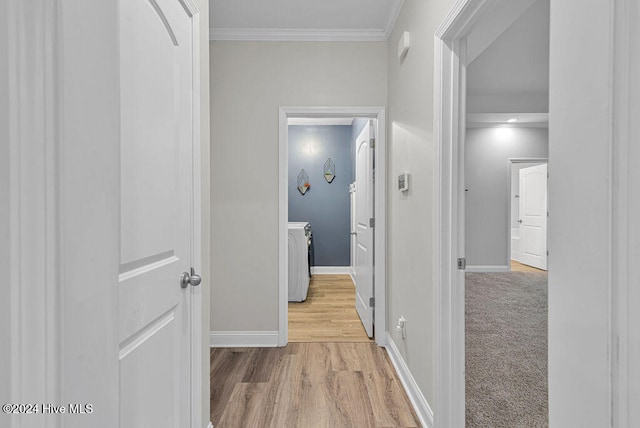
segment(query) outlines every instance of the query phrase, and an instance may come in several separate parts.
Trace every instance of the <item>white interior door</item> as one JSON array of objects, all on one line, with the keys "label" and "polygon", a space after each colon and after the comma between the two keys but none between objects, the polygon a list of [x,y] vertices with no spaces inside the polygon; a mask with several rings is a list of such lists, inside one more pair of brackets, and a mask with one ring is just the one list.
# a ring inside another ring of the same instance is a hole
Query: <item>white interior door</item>
[{"label": "white interior door", "polygon": [[547,270],[547,163],[522,169],[519,172],[519,177],[520,249],[520,262],[543,270]]},{"label": "white interior door", "polygon": [[355,266],[356,278],[356,309],[369,337],[373,337],[373,308],[370,302],[374,295],[373,270],[374,254],[373,229],[370,225],[370,219],[374,218],[373,211],[374,202],[373,197],[373,150],[371,146],[372,125],[368,124],[358,136],[356,146],[356,177],[355,210],[356,220],[355,224],[356,240]]},{"label": "white interior door", "polygon": [[193,267],[193,155],[193,54],[191,18],[179,0],[120,0],[121,178],[120,234],[121,244],[119,286],[119,389],[120,427],[189,427],[191,423],[191,285],[181,286],[180,275]]},{"label": "white interior door", "polygon": [[353,278],[355,278],[355,258],[357,241],[356,240],[356,223],[355,204],[356,186],[355,182],[350,185],[350,234],[350,270]]}]

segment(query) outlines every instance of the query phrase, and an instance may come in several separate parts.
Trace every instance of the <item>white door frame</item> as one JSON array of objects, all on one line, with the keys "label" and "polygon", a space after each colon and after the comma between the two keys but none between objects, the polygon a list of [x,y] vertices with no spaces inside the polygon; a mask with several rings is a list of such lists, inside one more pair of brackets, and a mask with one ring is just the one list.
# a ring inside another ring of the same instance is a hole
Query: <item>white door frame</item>
[{"label": "white door frame", "polygon": [[457,259],[465,257],[464,252],[464,152],[466,81],[466,37],[470,34],[481,15],[491,10],[500,0],[458,0],[435,32],[435,47],[434,127],[436,163],[434,173],[434,237],[434,282],[436,294],[436,368],[436,400],[434,412],[435,427],[460,427],[465,425],[464,288],[464,270],[457,269]]},{"label": "white door frame", "polygon": [[[10,281],[0,307],[8,322],[8,352],[2,354],[0,397],[11,403],[51,403],[57,405],[85,400],[103,417],[91,419],[95,426],[118,426],[118,320],[117,315],[120,211],[111,209],[119,198],[118,178],[120,171],[118,77],[119,70],[118,49],[117,5],[106,2],[87,8],[82,0],[71,0],[64,2],[8,0],[0,6],[0,25],[8,31],[0,46],[0,125],[0,138],[8,143],[0,148],[1,183],[7,194],[0,195],[0,219],[8,218],[9,230],[8,243],[1,246],[0,255]],[[191,0],[177,0],[192,18],[194,64],[193,87],[194,236],[193,267],[201,271],[201,206],[199,12]],[[200,288],[191,287],[192,312],[191,353],[191,422],[193,428],[202,428],[202,301]],[[24,417],[46,427],[81,426],[87,422],[81,416],[41,414]],[[91,218],[92,228],[78,232],[76,218]],[[22,426],[20,416],[0,415],[11,426]],[[82,320],[93,319],[89,332]]]},{"label": "white door frame", "polygon": [[376,177],[375,192],[375,211],[376,223],[374,231],[374,294],[376,304],[374,314],[375,342],[380,346],[386,346],[386,120],[384,107],[333,107],[319,106],[315,107],[293,106],[284,106],[279,108],[279,228],[278,232],[279,250],[279,319],[278,342],[279,346],[285,346],[288,342],[288,247],[287,243],[288,201],[288,118],[301,117],[363,117],[377,119],[375,158]]},{"label": "white door frame", "polygon": [[512,215],[511,217],[512,209],[512,205],[515,201],[511,198],[512,190],[512,176],[511,178],[513,164],[520,163],[548,163],[548,158],[510,158],[507,160],[508,180],[508,187],[509,203],[507,207],[508,212],[507,215],[507,254],[506,265],[511,272],[511,256],[512,251],[511,239],[512,241],[511,233]]},{"label": "white door frame", "polygon": [[[464,344],[464,272],[456,270],[456,258],[465,256],[460,250],[460,237],[464,232],[460,223],[460,167],[465,158],[461,154],[464,116],[465,38],[472,30],[480,15],[491,10],[499,0],[458,0],[435,33],[435,124],[436,161],[435,182],[435,234],[434,263],[440,268],[433,274],[436,291],[436,349],[436,404],[434,413],[437,427],[465,426]],[[635,213],[640,212],[640,200],[630,184],[638,181],[637,165],[640,153],[631,142],[640,132],[632,119],[639,106],[637,88],[633,83],[640,63],[637,46],[638,36],[634,21],[638,13],[638,5],[629,0],[609,0],[614,20],[605,22],[603,33],[610,32],[613,55],[609,56],[612,83],[611,141],[602,142],[612,146],[610,163],[612,170],[610,209],[615,220],[609,226],[611,271],[610,330],[607,345],[610,358],[610,401],[606,403],[614,427],[627,427],[630,420],[639,420],[637,408],[633,403],[639,389],[629,383],[638,379],[638,357],[637,334],[633,336],[638,317],[628,306],[637,303],[628,301],[637,284],[638,272],[629,258],[638,253],[639,228],[635,227]]]},{"label": "white door frame", "polygon": [[640,272],[635,266],[640,253],[640,227],[636,226],[640,211],[640,197],[635,187],[640,180],[640,173],[637,166],[640,162],[640,151],[636,143],[640,137],[640,127],[637,123],[637,115],[640,110],[640,93],[636,82],[640,64],[640,54],[638,48],[640,37],[636,22],[640,7],[634,0],[618,0],[616,4],[613,26],[615,41],[613,61],[614,79],[612,90],[614,111],[612,127],[612,165],[613,169],[612,192],[612,262],[611,337],[610,343],[612,359],[612,427],[636,426],[640,420],[640,411],[637,405],[637,398],[640,391],[640,372],[638,368],[640,353],[640,336],[637,329],[640,318],[637,308],[640,297],[637,286],[640,281]]}]

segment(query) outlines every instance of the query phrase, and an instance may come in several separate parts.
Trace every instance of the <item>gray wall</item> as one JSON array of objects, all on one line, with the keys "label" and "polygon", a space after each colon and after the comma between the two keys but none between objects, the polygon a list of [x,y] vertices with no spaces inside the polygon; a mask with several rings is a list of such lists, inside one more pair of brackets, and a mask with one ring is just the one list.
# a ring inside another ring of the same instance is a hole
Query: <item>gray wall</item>
[{"label": "gray wall", "polygon": [[[388,89],[387,132],[388,136],[387,153],[387,317],[388,333],[396,345],[427,401],[434,409],[436,373],[434,369],[437,348],[435,344],[436,314],[433,256],[434,240],[434,167],[436,163],[434,141],[434,33],[454,4],[454,0],[406,0],[388,42]],[[398,41],[403,31],[411,33],[411,47],[404,59],[400,61],[397,56]],[[397,176],[404,171],[410,172],[410,189],[406,192],[397,191]],[[400,315],[406,318],[406,338],[402,336],[394,327]]]},{"label": "gray wall", "polygon": [[548,158],[548,130],[544,128],[472,128],[467,130],[465,152],[465,188],[467,189],[465,203],[466,231],[465,254],[468,266],[506,266],[510,256],[508,252],[508,241],[510,237],[510,226],[508,222],[508,215],[510,208],[509,185],[511,180],[508,159],[513,158]]},{"label": "gray wall", "polygon": [[[352,126],[288,126],[289,133],[288,137],[289,149],[288,205],[289,221],[311,221],[314,243],[314,265],[319,266],[350,266],[350,212],[349,185],[353,180],[353,167],[351,151]],[[310,179],[310,188],[303,196],[297,189],[297,176],[301,169],[305,169]],[[334,180],[330,184],[325,180],[323,168],[325,162],[330,156],[335,164],[336,172]]]},{"label": "gray wall", "polygon": [[279,129],[278,114],[280,106],[386,106],[387,58],[387,42],[238,42],[212,41],[211,46],[211,182],[212,248],[211,331],[249,331],[272,332],[278,330],[279,286],[278,222],[279,204]]}]

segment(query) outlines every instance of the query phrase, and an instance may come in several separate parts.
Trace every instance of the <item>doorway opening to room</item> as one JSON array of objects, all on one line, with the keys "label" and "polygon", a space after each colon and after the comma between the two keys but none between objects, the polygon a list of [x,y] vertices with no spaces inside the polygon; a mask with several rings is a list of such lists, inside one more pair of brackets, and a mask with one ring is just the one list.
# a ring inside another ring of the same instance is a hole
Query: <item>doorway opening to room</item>
[{"label": "doorway opening to room", "polygon": [[443,419],[456,426],[512,426],[523,421],[532,426],[548,425],[547,336],[547,208],[549,13],[549,0],[525,0],[512,3],[500,0],[490,5],[468,0],[463,8],[454,9],[437,33],[440,42],[436,62],[442,74],[438,83],[442,96],[440,117],[436,118],[439,165],[440,243],[436,262],[442,267],[437,279],[440,315],[438,371],[444,373],[436,388],[441,395]]},{"label": "doorway opening to room", "polygon": [[[358,197],[367,195],[367,190],[373,191],[373,176],[374,166],[371,161],[374,120],[366,118],[312,118],[288,118],[288,121],[288,311],[289,342],[368,342],[373,333],[371,321],[364,300],[368,298],[357,291],[356,270],[363,277],[371,267],[364,264],[356,266],[358,260],[366,260],[369,244],[358,243],[358,226],[364,226],[359,235],[370,233],[367,222],[373,215],[371,202]],[[368,220],[358,222],[358,215]],[[366,253],[358,255],[358,251]]]},{"label": "doorway opening to room", "polygon": [[281,108],[280,133],[280,254],[280,329],[279,333],[280,345],[290,342],[369,342],[373,340],[383,345],[384,321],[384,174],[386,160],[384,156],[384,108]]}]

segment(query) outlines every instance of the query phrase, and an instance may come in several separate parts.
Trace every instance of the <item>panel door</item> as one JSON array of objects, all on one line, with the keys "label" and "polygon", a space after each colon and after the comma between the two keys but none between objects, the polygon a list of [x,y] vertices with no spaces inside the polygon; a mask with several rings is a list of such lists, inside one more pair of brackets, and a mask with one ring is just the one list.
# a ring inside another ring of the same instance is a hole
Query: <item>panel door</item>
[{"label": "panel door", "polygon": [[355,228],[356,238],[355,255],[356,309],[368,336],[373,338],[373,308],[370,304],[370,300],[374,295],[373,270],[374,252],[373,243],[373,230],[370,226],[370,220],[373,216],[373,150],[370,143],[371,135],[371,125],[367,125],[357,138],[356,153],[356,159]]},{"label": "panel door", "polygon": [[532,167],[520,169],[519,179],[520,243],[520,262],[543,270],[547,270],[547,163]]},{"label": "panel door", "polygon": [[119,335],[120,426],[124,428],[163,427],[190,427],[191,300],[192,286],[182,288],[179,278],[182,272],[189,271],[192,265],[193,221],[193,106],[192,20],[179,0],[120,0],[121,165],[120,184],[121,195],[120,218]]}]

